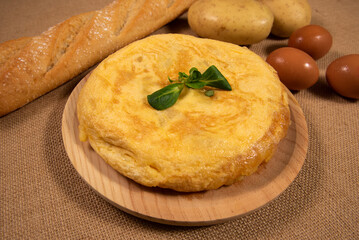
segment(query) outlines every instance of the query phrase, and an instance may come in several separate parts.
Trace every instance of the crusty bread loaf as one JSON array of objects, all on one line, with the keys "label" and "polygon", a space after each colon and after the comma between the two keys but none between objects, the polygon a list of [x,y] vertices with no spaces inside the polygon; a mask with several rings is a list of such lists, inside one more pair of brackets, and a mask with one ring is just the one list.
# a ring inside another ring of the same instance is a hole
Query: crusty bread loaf
[{"label": "crusty bread loaf", "polygon": [[50,28],[39,36],[16,39],[0,44],[0,117],[21,107],[29,102],[50,91],[81,73],[106,57],[118,49],[136,40],[144,37],[163,26],[177,17],[186,10],[196,0],[117,0],[100,10],[81,14],[70,18]]}]

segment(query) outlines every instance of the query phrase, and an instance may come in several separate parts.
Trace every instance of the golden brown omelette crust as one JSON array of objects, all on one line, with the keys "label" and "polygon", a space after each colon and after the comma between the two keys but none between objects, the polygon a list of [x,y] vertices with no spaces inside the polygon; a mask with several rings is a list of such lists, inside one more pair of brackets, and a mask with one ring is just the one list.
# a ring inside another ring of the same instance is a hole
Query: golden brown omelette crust
[{"label": "golden brown omelette crust", "polygon": [[[78,101],[78,112],[80,135],[82,141],[88,140],[97,153],[110,165],[122,174],[145,186],[167,188],[186,192],[208,190],[231,184],[256,171],[259,165],[272,157],[280,140],[285,137],[290,121],[290,116],[287,95],[274,70],[258,56],[246,48],[213,40],[196,38],[191,36],[174,34],[152,36],[128,46],[117,52],[104,61],[94,70],[81,92]],[[214,96],[210,98],[204,95],[202,90],[184,89],[176,105],[162,111],[154,110],[147,102],[147,95],[169,84],[167,77],[176,78],[179,72],[188,72],[191,67],[196,67],[202,72],[211,65],[215,65],[223,74],[231,85],[233,91],[216,91]]]}]

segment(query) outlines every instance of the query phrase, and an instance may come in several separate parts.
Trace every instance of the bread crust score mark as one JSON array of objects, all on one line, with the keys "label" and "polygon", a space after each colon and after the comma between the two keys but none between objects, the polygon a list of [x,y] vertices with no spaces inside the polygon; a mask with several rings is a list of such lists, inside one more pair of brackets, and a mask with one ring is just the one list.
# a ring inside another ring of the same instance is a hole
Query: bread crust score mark
[{"label": "bread crust score mark", "polygon": [[5,42],[0,45],[0,117],[19,108],[57,87],[83,72],[120,48],[136,40],[146,36],[173,20],[189,8],[195,0],[117,0],[100,10],[76,15],[50,28],[39,36],[22,38]]}]

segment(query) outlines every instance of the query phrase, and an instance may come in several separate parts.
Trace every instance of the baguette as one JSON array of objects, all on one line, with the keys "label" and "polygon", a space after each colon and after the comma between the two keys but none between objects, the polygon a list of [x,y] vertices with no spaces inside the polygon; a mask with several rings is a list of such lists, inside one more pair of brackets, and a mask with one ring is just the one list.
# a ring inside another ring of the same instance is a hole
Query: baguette
[{"label": "baguette", "polygon": [[195,0],[117,0],[98,11],[88,12],[74,16],[50,28],[39,36],[22,38],[5,42],[0,45],[0,117],[19,108],[57,87],[78,75],[120,48],[138,39],[145,37],[174,19],[186,11]]}]

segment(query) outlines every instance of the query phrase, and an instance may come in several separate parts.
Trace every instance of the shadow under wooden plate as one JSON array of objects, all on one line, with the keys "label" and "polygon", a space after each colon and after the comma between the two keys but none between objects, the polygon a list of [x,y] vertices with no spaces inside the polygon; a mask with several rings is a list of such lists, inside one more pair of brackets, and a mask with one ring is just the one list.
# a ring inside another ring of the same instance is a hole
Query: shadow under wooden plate
[{"label": "shadow under wooden plate", "polygon": [[78,123],[76,109],[77,98],[88,77],[87,75],[77,86],[70,96],[64,110],[62,122],[62,132],[64,145],[70,160],[78,173],[96,192],[108,201],[125,212],[144,219],[165,224],[187,226],[201,226],[222,223],[249,213],[265,205],[277,197],[292,183],[302,167],[305,160],[308,146],[308,136],[307,125],[302,110],[292,94],[288,91],[291,114],[291,123],[286,137],[281,141],[275,154],[269,162],[261,165],[256,173],[231,186],[225,186],[215,190],[193,193],[180,193],[166,189],[145,187],[123,176],[107,164],[91,147],[88,142],[81,142],[78,137]]}]

